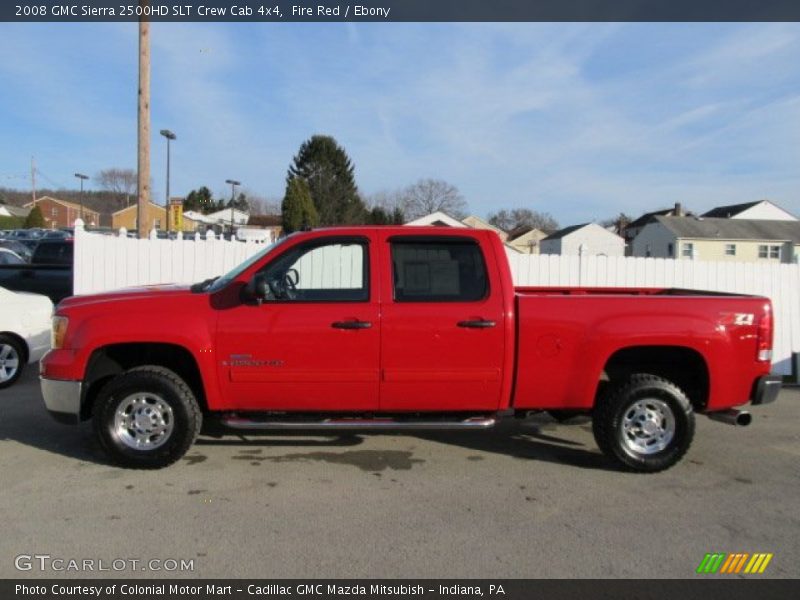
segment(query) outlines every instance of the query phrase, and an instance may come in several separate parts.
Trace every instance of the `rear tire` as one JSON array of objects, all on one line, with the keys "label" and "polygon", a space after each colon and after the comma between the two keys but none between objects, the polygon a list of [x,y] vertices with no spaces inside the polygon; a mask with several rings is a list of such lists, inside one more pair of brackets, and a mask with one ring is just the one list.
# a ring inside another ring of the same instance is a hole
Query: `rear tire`
[{"label": "rear tire", "polygon": [[202,424],[202,415],[194,394],[186,383],[171,370],[156,366],[143,366],[129,370],[108,382],[99,393],[94,406],[93,419],[95,433],[100,443],[113,462],[127,468],[157,469],[169,466],[184,456],[196,439]]},{"label": "rear tire", "polygon": [[599,400],[593,412],[593,431],[596,442],[604,454],[626,469],[638,472],[651,473],[664,470],[676,464],[689,449],[694,435],[695,425],[693,408],[686,394],[675,384],[664,378],[648,374],[634,374]]},{"label": "rear tire", "polygon": [[21,344],[19,340],[11,336],[4,334],[0,336],[0,389],[9,387],[15,383],[20,377],[24,369],[26,360],[25,352],[26,348]]}]

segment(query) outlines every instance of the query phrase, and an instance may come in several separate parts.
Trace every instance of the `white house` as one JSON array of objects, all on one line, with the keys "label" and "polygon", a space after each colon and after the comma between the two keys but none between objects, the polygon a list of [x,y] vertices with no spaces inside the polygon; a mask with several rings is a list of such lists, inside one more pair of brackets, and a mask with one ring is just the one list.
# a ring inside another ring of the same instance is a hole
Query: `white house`
[{"label": "white house", "polygon": [[599,225],[594,223],[588,223],[567,227],[555,232],[544,238],[539,242],[540,254],[578,255],[587,256],[625,256],[625,242],[623,238]]},{"label": "white house", "polygon": [[209,225],[230,225],[232,219],[235,226],[242,226],[247,224],[250,218],[249,214],[240,210],[236,209],[225,208],[213,213],[205,214],[195,211],[184,211],[183,216],[192,220]]},{"label": "white house", "polygon": [[768,200],[760,200],[760,201],[717,207],[703,214],[703,218],[725,218],[734,219],[796,221],[798,220],[795,216]]},{"label": "white house", "polygon": [[465,228],[467,225],[455,218],[441,211],[438,211],[413,220],[406,223],[406,225],[413,226],[445,226]]},{"label": "white house", "polygon": [[24,208],[11,205],[0,204],[0,216],[7,217],[12,217],[23,218],[27,217],[30,211],[30,208]]}]

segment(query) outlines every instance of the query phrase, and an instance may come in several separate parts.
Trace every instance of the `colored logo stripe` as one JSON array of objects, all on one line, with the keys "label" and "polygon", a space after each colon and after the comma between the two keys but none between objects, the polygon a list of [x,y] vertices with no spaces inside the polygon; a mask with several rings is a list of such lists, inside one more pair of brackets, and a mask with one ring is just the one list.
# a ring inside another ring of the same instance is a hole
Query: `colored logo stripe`
[{"label": "colored logo stripe", "polygon": [[744,573],[763,573],[774,555],[771,553],[761,553],[757,554],[755,553],[745,569]]},{"label": "colored logo stripe", "polygon": [[698,568],[696,572],[710,574],[716,573],[726,555],[725,553],[707,553]]},{"label": "colored logo stripe", "polygon": [[706,553],[696,571],[699,574],[737,574],[741,572],[748,574],[759,574],[764,572],[774,555],[771,553],[757,553],[753,554],[745,553]]}]

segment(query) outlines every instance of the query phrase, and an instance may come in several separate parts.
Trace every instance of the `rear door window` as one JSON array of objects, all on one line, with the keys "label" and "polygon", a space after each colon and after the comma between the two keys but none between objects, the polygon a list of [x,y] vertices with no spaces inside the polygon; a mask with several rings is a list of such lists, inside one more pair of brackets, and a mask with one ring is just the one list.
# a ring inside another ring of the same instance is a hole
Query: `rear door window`
[{"label": "rear door window", "polygon": [[472,302],[482,300],[488,295],[489,287],[485,262],[479,245],[471,240],[450,239],[438,240],[417,240],[413,238],[401,239],[391,240],[394,301],[399,302]]}]

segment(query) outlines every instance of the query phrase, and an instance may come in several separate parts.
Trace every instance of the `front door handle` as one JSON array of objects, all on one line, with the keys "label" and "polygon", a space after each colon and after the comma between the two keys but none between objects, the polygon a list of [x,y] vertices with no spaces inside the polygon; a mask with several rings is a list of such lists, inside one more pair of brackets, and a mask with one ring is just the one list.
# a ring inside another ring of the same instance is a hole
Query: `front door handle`
[{"label": "front door handle", "polygon": [[338,329],[351,329],[355,330],[360,329],[368,329],[372,327],[372,323],[371,322],[355,320],[351,320],[349,321],[337,321],[332,323],[331,326]]},{"label": "front door handle", "polygon": [[467,320],[461,321],[457,323],[458,327],[482,329],[495,327],[496,325],[495,321],[480,319],[474,320]]}]

